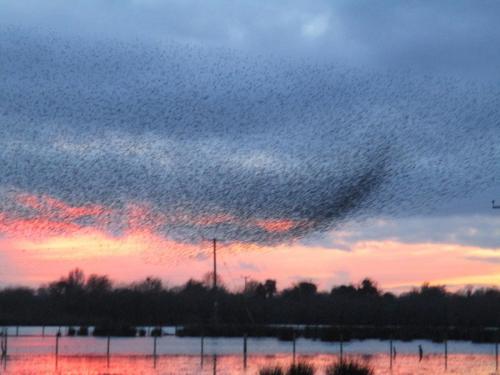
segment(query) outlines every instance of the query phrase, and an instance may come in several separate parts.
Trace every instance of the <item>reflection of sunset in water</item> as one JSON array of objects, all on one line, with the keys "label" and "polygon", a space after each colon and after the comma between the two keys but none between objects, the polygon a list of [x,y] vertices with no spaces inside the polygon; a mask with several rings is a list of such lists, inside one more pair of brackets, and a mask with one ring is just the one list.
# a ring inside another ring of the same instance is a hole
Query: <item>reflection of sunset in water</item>
[{"label": "reflection of sunset in water", "polygon": [[[249,356],[247,368],[243,367],[242,357],[237,355],[211,356],[205,356],[203,364],[198,356],[159,356],[156,361],[156,367],[152,356],[112,356],[108,365],[106,357],[102,356],[60,356],[56,367],[54,355],[15,356],[8,360],[5,369],[5,374],[31,374],[50,375],[54,374],[87,375],[105,374],[110,375],[138,375],[174,374],[178,375],[205,374],[231,375],[236,374],[257,374],[260,368],[271,365],[288,366],[292,360],[291,355],[279,354],[277,355],[263,355]],[[449,373],[460,375],[487,375],[494,372],[494,356],[478,354],[469,355],[459,354],[450,355],[448,361],[448,371],[444,370],[444,360],[442,355],[430,355],[419,363],[417,355],[398,355],[391,372],[389,365],[389,360],[386,355],[378,354],[367,356],[352,356],[363,362],[370,364],[375,370],[375,375],[384,375],[388,374],[397,375],[438,375]],[[312,355],[298,356],[298,361],[304,361],[314,366],[316,370],[316,375],[323,375],[326,367],[339,359],[336,355]]]}]

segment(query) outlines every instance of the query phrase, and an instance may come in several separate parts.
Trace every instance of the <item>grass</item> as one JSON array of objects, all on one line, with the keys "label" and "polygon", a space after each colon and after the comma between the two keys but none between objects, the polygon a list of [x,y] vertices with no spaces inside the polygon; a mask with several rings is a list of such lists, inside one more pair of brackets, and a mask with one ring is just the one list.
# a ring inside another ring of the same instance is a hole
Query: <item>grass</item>
[{"label": "grass", "polygon": [[314,373],[314,368],[313,366],[306,363],[297,363],[299,364],[294,364],[290,366],[290,367],[286,373],[288,375],[313,375]]},{"label": "grass", "polygon": [[286,371],[282,368],[278,366],[272,366],[263,368],[259,371],[259,375],[314,375],[314,367],[306,363],[300,363],[298,364],[294,364],[289,367]]},{"label": "grass", "polygon": [[284,372],[282,368],[278,366],[274,366],[276,367],[267,367],[260,369],[259,374],[260,375],[284,375]]},{"label": "grass", "polygon": [[352,361],[345,361],[334,364],[329,366],[326,371],[326,375],[374,375],[373,369],[365,365],[355,361],[351,360]]}]

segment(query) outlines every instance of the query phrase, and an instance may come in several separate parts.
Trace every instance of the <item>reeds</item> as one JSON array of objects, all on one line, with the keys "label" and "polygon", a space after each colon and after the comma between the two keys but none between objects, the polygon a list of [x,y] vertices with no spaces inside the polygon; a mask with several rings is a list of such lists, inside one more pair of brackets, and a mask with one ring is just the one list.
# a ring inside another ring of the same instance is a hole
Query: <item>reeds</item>
[{"label": "reeds", "polygon": [[374,375],[373,369],[368,366],[361,363],[353,360],[348,360],[350,361],[345,361],[339,362],[329,366],[326,370],[326,375]]},{"label": "reeds", "polygon": [[273,366],[275,367],[267,367],[260,369],[259,374],[260,375],[284,375],[284,372],[282,368],[278,366]]},{"label": "reeds", "polygon": [[313,366],[309,364],[305,363],[300,363],[296,364],[293,364],[285,371],[282,367],[278,366],[272,366],[263,368],[259,370],[259,375],[313,375],[315,371]]},{"label": "reeds", "polygon": [[291,365],[286,373],[288,375],[313,375],[315,371],[313,366],[309,364],[305,363],[297,363],[299,364],[295,364]]}]

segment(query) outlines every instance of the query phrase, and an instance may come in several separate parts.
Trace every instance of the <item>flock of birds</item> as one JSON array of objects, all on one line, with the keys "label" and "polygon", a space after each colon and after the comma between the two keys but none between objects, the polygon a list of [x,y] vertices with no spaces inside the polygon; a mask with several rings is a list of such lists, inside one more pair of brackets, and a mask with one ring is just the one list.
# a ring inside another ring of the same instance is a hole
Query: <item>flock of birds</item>
[{"label": "flock of birds", "polygon": [[332,63],[313,64],[270,57],[256,57],[239,52],[178,43],[158,44],[72,37],[3,26],[0,35],[0,220],[37,219],[42,215],[39,207],[30,206],[17,198],[21,195],[37,197],[41,203],[50,198],[72,207],[104,207],[102,214],[71,216],[53,215],[45,231],[58,230],[57,221],[72,221],[79,226],[93,226],[117,236],[127,230],[133,206],[142,208],[133,223],[179,242],[190,243],[215,236],[230,241],[254,244],[275,244],[300,238],[336,227],[346,221],[381,215],[402,215],[430,212],[439,208],[440,200],[466,196],[477,190],[494,186],[500,158],[500,90],[498,85],[478,84],[452,75],[426,76],[409,71],[376,71],[350,68]]}]

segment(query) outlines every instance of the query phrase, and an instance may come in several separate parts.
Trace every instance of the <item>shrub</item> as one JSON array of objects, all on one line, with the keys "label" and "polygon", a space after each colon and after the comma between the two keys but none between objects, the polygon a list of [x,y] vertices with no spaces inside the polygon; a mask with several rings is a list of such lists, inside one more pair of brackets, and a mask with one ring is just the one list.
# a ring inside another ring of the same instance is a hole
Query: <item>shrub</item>
[{"label": "shrub", "polygon": [[86,326],[80,326],[77,332],[78,337],[79,336],[88,336],[89,332],[88,327]]},{"label": "shrub", "polygon": [[161,327],[155,327],[151,332],[151,336],[156,337],[154,336],[158,337],[161,337],[163,335],[163,331],[162,331]]},{"label": "shrub", "polygon": [[314,368],[313,366],[306,363],[297,363],[299,364],[295,364],[291,365],[286,374],[289,375],[313,375],[314,373]]},{"label": "shrub", "polygon": [[281,367],[277,366],[273,367],[267,367],[260,369],[259,374],[260,375],[284,375],[284,372]]},{"label": "shrub", "polygon": [[329,366],[326,371],[326,375],[374,375],[373,369],[365,365],[355,361],[343,361]]},{"label": "shrub", "polygon": [[132,337],[136,336],[137,331],[135,327],[125,326],[103,326],[101,327],[95,327],[93,333],[94,336],[99,336],[103,337],[107,336],[128,337]]}]

